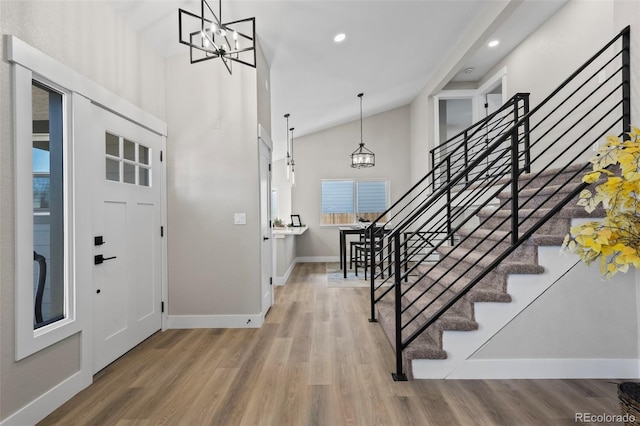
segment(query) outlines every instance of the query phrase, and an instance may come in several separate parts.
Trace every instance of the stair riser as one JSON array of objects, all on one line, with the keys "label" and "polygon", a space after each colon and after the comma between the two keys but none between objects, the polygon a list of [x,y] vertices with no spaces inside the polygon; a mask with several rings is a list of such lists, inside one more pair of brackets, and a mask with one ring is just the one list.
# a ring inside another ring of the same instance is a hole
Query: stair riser
[{"label": "stair riser", "polygon": [[[461,243],[461,247],[472,249],[476,249],[480,251],[489,251],[494,254],[502,253],[511,246],[509,237],[506,241],[501,242],[496,245],[496,241],[492,240],[484,240],[471,236]],[[506,261],[522,261],[522,259],[529,259],[537,262],[537,247],[530,244],[525,244],[520,246],[506,258]]]},{"label": "stair riser", "polygon": [[[570,225],[570,220],[566,218],[553,217],[545,223],[536,231],[538,234],[559,235],[563,235],[567,233]],[[508,217],[503,224],[499,224],[506,219],[499,217],[494,217],[487,220],[483,227],[484,228],[498,229],[504,231],[511,231],[511,221]],[[534,217],[524,221],[524,223],[520,224],[518,229],[519,233],[527,231],[536,223],[540,220],[540,218]]]},{"label": "stair riser", "polygon": [[[463,260],[458,263],[459,259],[446,256],[441,260],[441,264],[444,268],[451,269],[453,274],[460,275],[468,279],[473,279],[485,269],[481,266],[472,266],[472,264]],[[506,291],[507,278],[505,273],[489,272],[486,276],[481,279],[475,287],[479,289],[492,289],[502,291]]]},{"label": "stair riser", "polygon": [[590,170],[589,165],[581,171],[569,171],[561,173],[553,179],[552,176],[541,176],[531,179],[526,175],[521,176],[519,180],[519,188],[530,189],[553,185],[564,185],[570,182],[573,183],[580,183],[582,178],[587,171]]},{"label": "stair riser", "polygon": [[[433,289],[428,292],[412,305],[406,312],[409,318],[416,315],[426,306],[442,291],[442,288],[438,288],[438,290]],[[463,299],[451,307],[451,313],[457,315],[462,316],[466,318],[473,319],[473,308],[471,303]],[[402,298],[402,307],[408,306],[416,298],[417,298],[421,291],[417,289],[413,289]],[[440,297],[442,301],[437,303],[438,308],[444,304],[444,295]],[[426,313],[430,313],[435,312],[433,305],[427,309]]]},{"label": "stair riser", "polygon": [[[533,209],[541,206],[544,208],[553,208],[566,198],[568,194],[566,193],[558,193],[553,195],[547,194],[532,196],[520,196],[518,201],[521,208]],[[577,195],[566,204],[569,206],[576,206],[579,199]],[[499,196],[500,204],[504,203],[506,200],[510,200],[510,195],[505,194],[505,196]],[[510,208],[510,204],[508,204],[504,207]]]}]

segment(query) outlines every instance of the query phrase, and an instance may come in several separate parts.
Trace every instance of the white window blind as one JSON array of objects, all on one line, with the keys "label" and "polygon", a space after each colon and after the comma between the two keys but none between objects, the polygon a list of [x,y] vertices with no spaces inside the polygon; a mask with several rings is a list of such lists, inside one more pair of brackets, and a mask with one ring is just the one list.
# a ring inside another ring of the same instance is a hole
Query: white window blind
[{"label": "white window blind", "polygon": [[321,217],[321,225],[333,225],[354,224],[360,220],[371,221],[379,217],[388,208],[389,192],[389,184],[387,180],[322,180],[321,185],[322,190]]}]

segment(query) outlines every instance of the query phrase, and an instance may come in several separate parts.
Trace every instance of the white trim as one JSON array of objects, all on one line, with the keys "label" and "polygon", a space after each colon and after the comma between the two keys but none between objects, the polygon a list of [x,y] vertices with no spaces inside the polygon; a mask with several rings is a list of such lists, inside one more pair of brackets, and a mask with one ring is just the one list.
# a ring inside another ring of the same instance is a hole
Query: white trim
[{"label": "white trim", "polygon": [[279,286],[286,284],[286,283],[297,263],[298,259],[299,258],[295,258],[288,269],[285,273],[283,277],[274,277],[274,285]]},{"label": "white trim", "polygon": [[295,259],[295,263],[318,263],[327,262],[325,263],[334,262],[339,262],[339,256],[310,256],[306,257],[298,257]]},{"label": "white trim", "polygon": [[252,315],[168,315],[168,321],[167,328],[172,329],[185,329],[208,328],[260,328],[264,320],[264,315],[260,314],[254,314]]},{"label": "white trim", "polygon": [[[80,331],[81,325],[77,311],[75,263],[76,256],[74,183],[73,173],[75,160],[73,155],[75,151],[73,126],[74,100],[78,96],[55,83],[33,74],[31,70],[16,64],[13,68],[14,80],[14,101],[15,167],[14,171],[15,189],[15,213],[16,217],[15,246],[15,360],[18,361],[66,338]],[[33,306],[34,300],[33,277],[33,253],[32,148],[32,79],[44,84],[63,95],[63,148],[64,168],[63,172],[64,194],[63,204],[64,228],[64,306],[65,318],[36,330],[33,329]]]},{"label": "white trim", "polygon": [[21,65],[64,87],[68,90],[81,94],[95,103],[117,115],[134,122],[152,131],[165,136],[167,135],[167,124],[161,120],[146,112],[137,106],[115,94],[75,71],[65,65],[46,55],[15,36],[9,35],[7,39],[7,60]]},{"label": "white trim", "polygon": [[68,400],[91,384],[91,376],[84,377],[82,372],[78,372],[73,375],[20,409],[2,421],[0,421],[0,426],[31,425],[38,423],[48,415]]},{"label": "white trim", "polygon": [[640,364],[638,359],[513,359],[493,360],[468,360],[445,378],[450,379],[635,379],[640,378]]},{"label": "white trim", "polygon": [[167,178],[167,138],[163,134],[161,144],[161,148],[163,159],[160,163],[160,169],[162,174],[161,181],[161,225],[164,230],[164,235],[161,239],[162,250],[161,257],[162,261],[161,276],[161,300],[164,304],[164,312],[161,313],[161,327],[162,331],[166,330],[168,326],[169,298],[168,283],[168,222],[167,218],[168,212],[168,208],[167,204],[168,200],[167,187],[168,189]]}]

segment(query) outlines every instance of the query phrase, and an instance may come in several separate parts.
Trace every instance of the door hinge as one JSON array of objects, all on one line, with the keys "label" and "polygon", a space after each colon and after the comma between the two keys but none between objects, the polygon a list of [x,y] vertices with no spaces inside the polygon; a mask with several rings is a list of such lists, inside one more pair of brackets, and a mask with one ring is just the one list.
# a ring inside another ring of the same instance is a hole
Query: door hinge
[{"label": "door hinge", "polygon": [[162,163],[163,159],[163,151],[160,151],[160,160]]},{"label": "door hinge", "polygon": [[484,107],[486,110],[489,106],[489,104],[487,103],[486,104],[485,102]]},{"label": "door hinge", "polygon": [[164,235],[164,228],[162,225],[160,228],[160,236],[163,237]]},{"label": "door hinge", "polygon": [[161,304],[161,313],[164,313],[164,301],[162,301]]},{"label": "door hinge", "polygon": [[272,168],[271,163],[269,163],[268,168],[269,172],[270,171],[272,170],[271,166]]},{"label": "door hinge", "polygon": [[270,285],[273,285],[273,279],[274,278],[270,277]]}]

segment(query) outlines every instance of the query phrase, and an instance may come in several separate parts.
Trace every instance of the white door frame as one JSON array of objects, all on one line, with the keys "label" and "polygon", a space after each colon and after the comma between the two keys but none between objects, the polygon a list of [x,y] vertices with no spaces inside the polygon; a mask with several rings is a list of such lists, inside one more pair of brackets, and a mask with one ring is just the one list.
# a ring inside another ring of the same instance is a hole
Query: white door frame
[{"label": "white door frame", "polygon": [[508,98],[506,97],[507,91],[507,68],[503,67],[477,89],[459,90],[443,90],[433,96],[434,126],[434,148],[440,144],[439,137],[439,101],[449,99],[472,99],[473,103],[473,117],[472,122],[474,123],[483,118],[484,104],[483,96],[487,92],[491,90],[501,83],[502,87],[502,103],[504,104]]},{"label": "white door frame", "polygon": [[[268,174],[267,179],[267,189],[266,193],[267,211],[267,218],[266,219],[269,224],[269,231],[267,236],[263,235],[262,223],[263,217],[260,218],[261,257],[260,290],[261,315],[264,322],[268,309],[274,304],[274,296],[273,277],[274,273],[273,260],[273,254],[274,250],[273,243],[273,236],[271,232],[271,187],[271,155],[273,148],[273,144],[270,135],[263,126],[259,123],[258,130],[259,158],[262,154],[263,150],[267,150],[270,158],[269,165],[269,169],[265,171],[260,166],[259,179],[262,179],[262,174],[266,172]],[[264,302],[263,277],[267,271],[263,270],[265,264],[269,265],[269,269],[268,274],[270,278],[270,284],[269,282],[271,297],[270,303],[267,307]],[[262,245],[264,236],[269,238],[269,252],[267,256],[268,263],[262,257]],[[262,190],[260,190],[260,204],[262,207]]]}]

